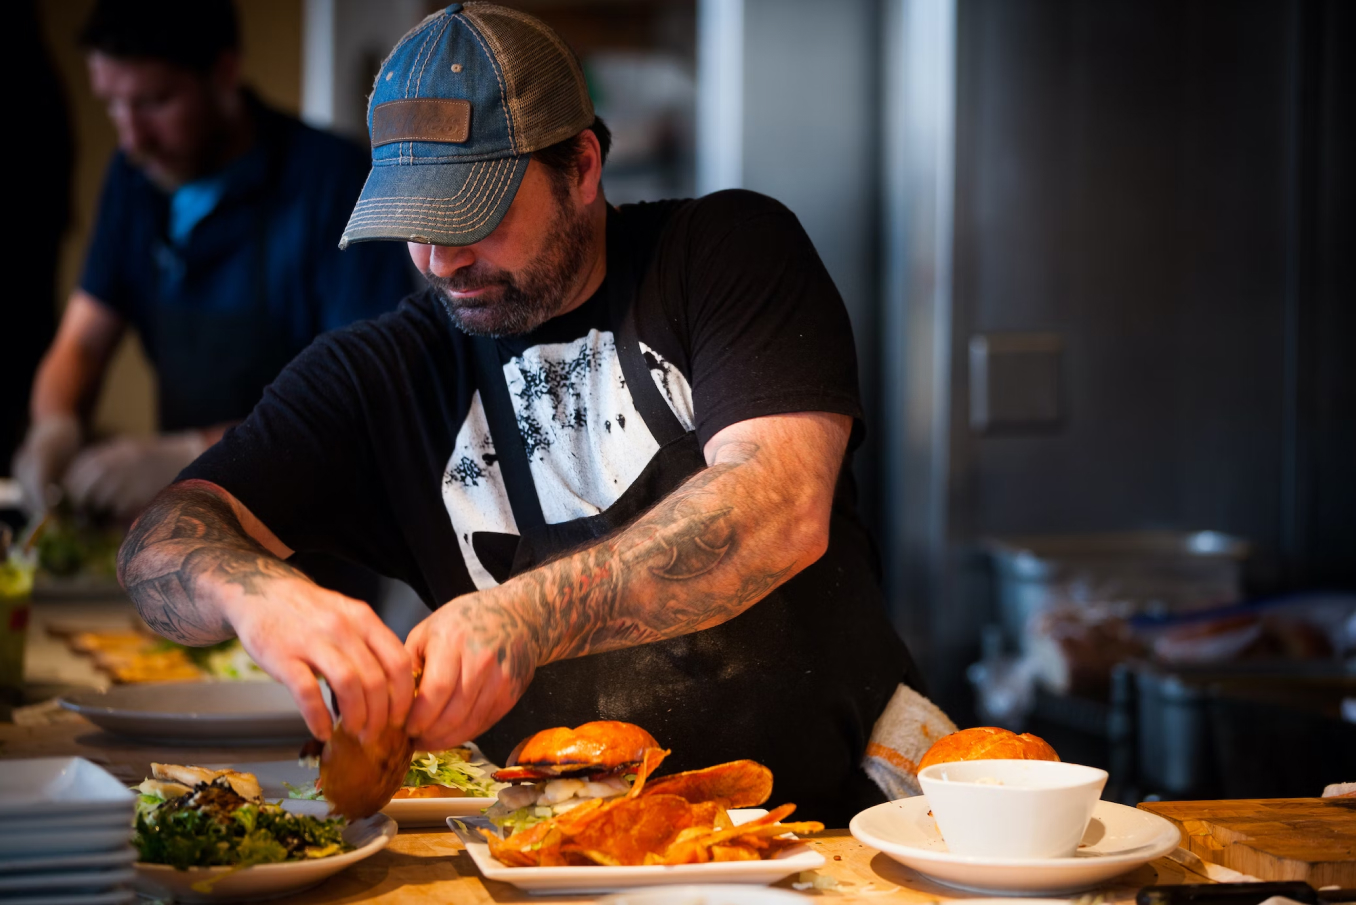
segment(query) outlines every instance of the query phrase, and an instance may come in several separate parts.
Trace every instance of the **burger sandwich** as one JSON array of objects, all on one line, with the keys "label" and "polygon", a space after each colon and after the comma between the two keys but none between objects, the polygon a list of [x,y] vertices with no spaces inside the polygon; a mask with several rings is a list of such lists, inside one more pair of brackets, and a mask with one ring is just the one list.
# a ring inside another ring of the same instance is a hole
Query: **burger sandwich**
[{"label": "burger sandwich", "polygon": [[510,754],[504,768],[492,774],[494,781],[508,784],[498,791],[498,801],[484,813],[495,825],[509,833],[517,832],[567,811],[589,800],[622,797],[629,791],[647,750],[659,750],[660,746],[650,733],[633,724],[617,721],[594,721],[572,729],[561,727],[544,730],[524,739]]}]

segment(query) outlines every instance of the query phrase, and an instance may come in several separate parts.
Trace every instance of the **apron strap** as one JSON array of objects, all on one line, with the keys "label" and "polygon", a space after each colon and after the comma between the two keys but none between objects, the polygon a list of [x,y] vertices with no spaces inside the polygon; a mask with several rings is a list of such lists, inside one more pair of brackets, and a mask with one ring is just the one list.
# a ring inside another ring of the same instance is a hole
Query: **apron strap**
[{"label": "apron strap", "polygon": [[[652,435],[661,448],[689,433],[675,415],[655,383],[640,346],[635,323],[635,311],[638,295],[633,276],[632,249],[615,211],[609,206],[607,224],[608,271],[606,283],[618,357],[634,404]],[[512,511],[520,534],[546,524],[530,469],[530,464],[505,379],[496,341],[488,337],[471,337],[477,383]]]},{"label": "apron strap", "polygon": [[633,276],[633,249],[619,221],[619,215],[609,205],[607,221],[609,303],[618,357],[634,404],[650,432],[661,448],[686,435],[688,431],[679,421],[653,380],[650,367],[640,346],[634,313],[640,300],[640,293]]},{"label": "apron strap", "polygon": [[492,337],[470,337],[479,391],[510,504],[520,535],[528,530],[542,527],[546,524],[531,472],[529,461],[505,379],[496,341]]}]

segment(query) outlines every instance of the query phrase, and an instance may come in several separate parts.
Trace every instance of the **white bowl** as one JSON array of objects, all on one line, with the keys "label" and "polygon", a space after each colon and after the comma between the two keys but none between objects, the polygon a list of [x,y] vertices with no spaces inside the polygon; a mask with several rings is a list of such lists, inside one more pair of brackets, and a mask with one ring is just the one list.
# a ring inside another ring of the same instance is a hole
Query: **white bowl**
[{"label": "white bowl", "polygon": [[805,903],[805,897],[789,890],[740,884],[734,885],[717,885],[703,886],[663,886],[614,894],[600,900],[598,905],[796,905]]},{"label": "white bowl", "polygon": [[991,858],[1056,858],[1074,855],[1109,775],[1104,770],[1070,763],[1032,760],[975,760],[932,765],[917,774],[938,828],[951,854]]}]

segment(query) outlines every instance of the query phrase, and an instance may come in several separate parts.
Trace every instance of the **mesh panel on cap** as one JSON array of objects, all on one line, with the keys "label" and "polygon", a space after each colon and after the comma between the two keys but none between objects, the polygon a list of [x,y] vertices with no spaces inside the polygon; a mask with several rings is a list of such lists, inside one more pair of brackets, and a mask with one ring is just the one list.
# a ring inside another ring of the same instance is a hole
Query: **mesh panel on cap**
[{"label": "mesh panel on cap", "polygon": [[578,134],[593,123],[594,111],[581,70],[570,48],[540,20],[518,11],[486,3],[468,3],[461,12],[479,31],[500,63],[506,82],[506,100],[513,120],[515,152],[521,154],[544,148]]}]

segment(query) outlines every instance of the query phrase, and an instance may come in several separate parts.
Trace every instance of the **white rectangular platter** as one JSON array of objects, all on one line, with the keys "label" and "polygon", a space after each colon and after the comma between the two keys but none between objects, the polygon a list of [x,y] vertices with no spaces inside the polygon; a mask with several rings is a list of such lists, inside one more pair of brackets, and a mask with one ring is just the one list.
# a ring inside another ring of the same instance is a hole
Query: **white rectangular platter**
[{"label": "white rectangular platter", "polygon": [[[816,869],[825,863],[824,856],[804,844],[784,850],[770,860],[719,862],[666,866],[600,866],[508,867],[491,856],[487,844],[474,828],[478,821],[465,821],[461,827],[456,819],[449,818],[447,822],[465,845],[476,866],[487,879],[506,882],[532,894],[601,893],[652,886],[703,884],[743,884],[766,885],[801,871]],[[729,812],[736,825],[766,814],[765,809],[736,809]]]}]

